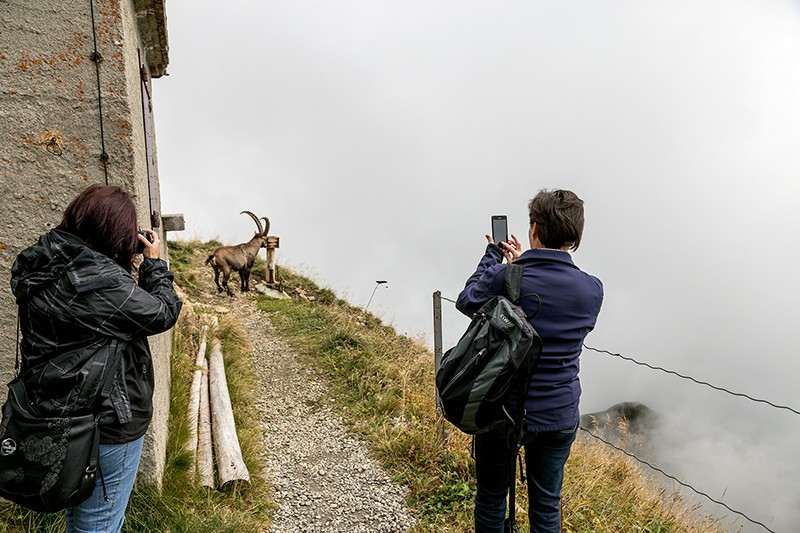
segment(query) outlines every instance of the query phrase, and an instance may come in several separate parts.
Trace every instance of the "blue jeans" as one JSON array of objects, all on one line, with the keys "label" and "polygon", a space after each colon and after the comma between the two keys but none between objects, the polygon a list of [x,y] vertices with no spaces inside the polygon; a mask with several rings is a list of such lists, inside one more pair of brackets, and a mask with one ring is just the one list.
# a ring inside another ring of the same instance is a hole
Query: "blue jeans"
[{"label": "blue jeans", "polygon": [[[560,533],[560,502],[564,468],[578,427],[567,430],[526,434],[523,439],[529,502],[528,514],[531,533]],[[477,491],[475,503],[475,533],[503,533],[511,471],[515,459],[513,451],[508,447],[505,435],[493,432],[475,436],[475,452],[477,483]]]},{"label": "blue jeans", "polygon": [[144,437],[131,442],[122,444],[101,444],[99,450],[100,454],[99,461],[108,501],[105,501],[103,486],[98,475],[94,491],[88,499],[76,507],[65,509],[66,533],[113,533],[121,531],[125,512],[137,473]]}]

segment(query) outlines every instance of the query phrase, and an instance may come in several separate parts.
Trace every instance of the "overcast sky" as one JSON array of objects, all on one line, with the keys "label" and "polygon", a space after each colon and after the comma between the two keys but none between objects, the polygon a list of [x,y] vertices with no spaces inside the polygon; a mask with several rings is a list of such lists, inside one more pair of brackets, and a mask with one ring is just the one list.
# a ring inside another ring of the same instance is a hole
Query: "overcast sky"
[{"label": "overcast sky", "polygon": [[[170,0],[167,4],[170,55],[169,76],[155,81],[154,106],[164,213],[184,212],[188,230],[171,237],[239,243],[252,236],[253,220],[238,213],[246,208],[273,221],[271,233],[282,238],[278,262],[302,271],[356,305],[366,305],[378,279],[390,282],[376,291],[370,309],[402,332],[431,342],[433,291],[454,299],[482,255],[492,214],[508,214],[511,232],[526,235],[528,200],[541,188],[570,188],[586,201],[586,230],[574,262],[604,281],[606,295],[600,319],[587,344],[689,374],[727,388],[798,408],[800,364],[797,347],[800,245],[797,220],[800,189],[800,4],[797,0],[569,1],[228,1]],[[693,485],[692,470],[708,478],[730,472],[705,488],[755,518],[789,530],[800,521],[800,468],[788,443],[800,440],[800,417],[698,388],[592,351],[582,356],[583,412],[598,411],[620,401],[642,401],[658,411],[690,413],[702,425],[724,421],[686,454],[703,457],[685,476]],[[454,344],[468,323],[445,301],[445,345]],[[737,483],[756,476],[760,482],[738,494]],[[754,493],[768,495],[769,503],[753,504]],[[761,465],[761,471],[739,470],[743,463]],[[729,461],[714,463],[708,456],[723,456]]]}]

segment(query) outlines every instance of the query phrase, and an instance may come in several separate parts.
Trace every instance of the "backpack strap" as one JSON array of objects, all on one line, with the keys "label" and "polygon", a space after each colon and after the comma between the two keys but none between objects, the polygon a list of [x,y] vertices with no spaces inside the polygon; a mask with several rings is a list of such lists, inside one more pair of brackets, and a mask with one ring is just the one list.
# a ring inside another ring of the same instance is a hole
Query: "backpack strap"
[{"label": "backpack strap", "polygon": [[19,345],[20,347],[20,320],[19,313],[18,311],[17,316],[16,341],[15,346],[16,350],[15,363],[15,371],[14,376],[17,377],[19,376],[20,364]]},{"label": "backpack strap", "polygon": [[512,302],[517,303],[520,298],[522,283],[523,267],[514,263],[509,263],[506,268],[504,278],[504,292]]},{"label": "backpack strap", "polygon": [[[525,432],[525,403],[530,382],[537,363],[541,345],[538,339],[534,340],[527,357],[535,358],[522,373],[518,378],[517,403],[517,415],[513,427],[508,427],[507,443],[513,452],[510,468],[508,495],[508,512],[504,526],[506,532],[519,533],[519,530],[515,515],[516,507],[516,484],[517,462],[520,457],[522,438]],[[506,269],[504,277],[504,292],[513,303],[518,304],[521,297],[523,266],[511,262]],[[531,293],[523,297],[536,296],[538,303],[534,316],[538,313],[541,307],[541,300],[537,294]],[[524,484],[524,471],[520,465],[520,474],[521,480]],[[529,321],[534,317],[528,317]]]},{"label": "backpack strap", "polygon": [[507,265],[504,275],[504,281],[503,283],[504,293],[512,303],[519,305],[521,300],[530,297],[536,297],[537,301],[537,306],[532,315],[526,315],[531,322],[541,309],[541,299],[537,293],[527,293],[523,295],[521,293],[522,288],[523,266],[512,263]]}]

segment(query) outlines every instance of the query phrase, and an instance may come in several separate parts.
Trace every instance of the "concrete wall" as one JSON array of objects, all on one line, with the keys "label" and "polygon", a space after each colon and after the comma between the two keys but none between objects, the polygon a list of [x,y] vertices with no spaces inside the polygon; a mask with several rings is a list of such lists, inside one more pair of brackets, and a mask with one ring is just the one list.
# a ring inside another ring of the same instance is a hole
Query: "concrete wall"
[{"label": "concrete wall", "polygon": [[[0,383],[7,383],[13,372],[16,325],[16,307],[9,288],[10,269],[17,254],[60,221],[65,207],[80,191],[94,182],[120,186],[134,197],[142,227],[151,227],[138,51],[146,52],[136,21],[148,21],[141,13],[142,0],[94,0],[94,32],[90,2],[0,2],[0,182],[0,301]],[[163,472],[169,400],[169,361],[171,333],[151,338],[157,381],[154,421],[148,434],[139,480],[159,484]],[[100,56],[98,98],[98,72],[92,58],[95,35]],[[108,157],[105,169],[101,157],[104,143]],[[160,213],[160,204],[151,207]],[[101,138],[101,104],[103,134]]]}]

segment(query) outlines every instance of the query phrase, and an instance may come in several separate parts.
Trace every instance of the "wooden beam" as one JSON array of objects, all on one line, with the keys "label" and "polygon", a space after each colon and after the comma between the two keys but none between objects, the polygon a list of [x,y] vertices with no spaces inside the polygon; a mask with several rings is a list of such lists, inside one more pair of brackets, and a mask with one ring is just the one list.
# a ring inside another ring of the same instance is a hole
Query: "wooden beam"
[{"label": "wooden beam", "polygon": [[201,378],[205,364],[205,355],[207,344],[207,339],[208,325],[203,325],[200,334],[200,341],[198,351],[196,357],[195,368],[190,393],[188,411],[187,415],[189,428],[189,437],[187,445],[192,457],[192,461],[195,462],[196,458],[198,440],[198,418],[200,405]]},{"label": "wooden beam", "polygon": [[243,460],[235,426],[235,422],[225,373],[223,356],[219,339],[213,339],[209,361],[209,385],[213,441],[220,488],[223,489],[230,483],[237,481],[249,482],[249,473]]},{"label": "wooden beam", "polygon": [[212,443],[210,403],[209,398],[209,386],[208,371],[202,372],[199,417],[199,434],[197,460],[197,471],[199,483],[202,487],[215,488],[214,477],[214,463]]}]

